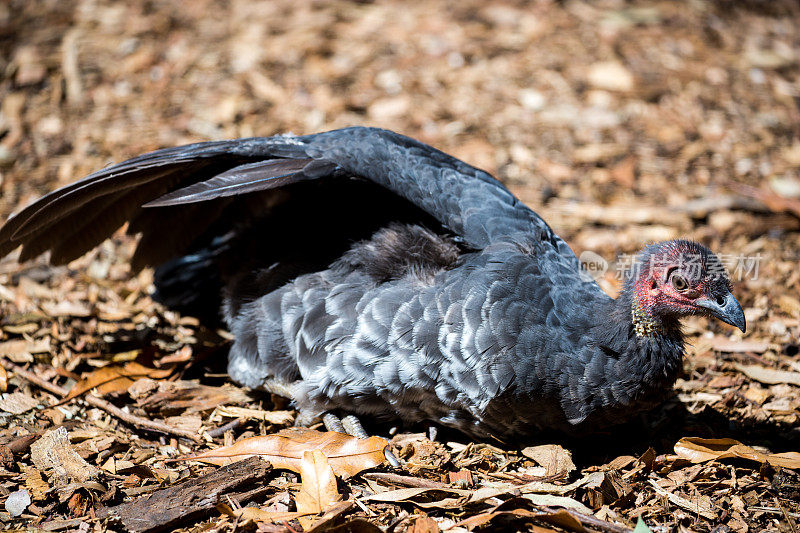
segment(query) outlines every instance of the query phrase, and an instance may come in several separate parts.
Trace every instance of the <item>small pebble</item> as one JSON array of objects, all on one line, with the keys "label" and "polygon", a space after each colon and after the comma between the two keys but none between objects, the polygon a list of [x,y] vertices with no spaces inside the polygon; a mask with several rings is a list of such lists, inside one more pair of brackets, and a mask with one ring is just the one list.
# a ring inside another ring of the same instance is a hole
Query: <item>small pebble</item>
[{"label": "small pebble", "polygon": [[7,498],[5,504],[5,508],[12,517],[20,516],[31,503],[30,495],[26,489],[23,489],[12,493]]}]

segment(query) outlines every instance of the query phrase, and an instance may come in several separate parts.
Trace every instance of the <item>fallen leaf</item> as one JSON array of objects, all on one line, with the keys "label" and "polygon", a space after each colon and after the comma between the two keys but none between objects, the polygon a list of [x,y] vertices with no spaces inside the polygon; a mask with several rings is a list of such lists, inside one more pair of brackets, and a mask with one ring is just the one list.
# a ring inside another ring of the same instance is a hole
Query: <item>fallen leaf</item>
[{"label": "fallen leaf", "polygon": [[244,439],[232,445],[210,450],[197,455],[186,457],[179,460],[195,460],[222,466],[253,456],[258,455],[272,463],[274,467],[300,472],[303,452],[319,449],[327,458],[335,474],[339,476],[348,477],[369,468],[377,466],[384,462],[384,449],[389,445],[385,439],[374,436],[367,439],[360,439],[346,434],[335,432],[321,432],[305,428],[286,428],[275,434]]},{"label": "fallen leaf", "polygon": [[581,487],[602,481],[604,474],[603,472],[593,472],[567,485],[558,485],[551,483],[540,481],[535,481],[522,485],[517,485],[509,484],[503,487],[483,487],[477,490],[471,492],[469,503],[476,503],[495,497],[512,492],[523,494],[551,494],[562,495]]},{"label": "fallen leaf", "polygon": [[304,451],[300,465],[301,483],[301,489],[295,499],[298,512],[309,514],[316,514],[326,511],[336,502],[340,500],[341,496],[337,489],[336,477],[324,453],[319,449]]},{"label": "fallen leaf", "polygon": [[551,444],[524,448],[521,452],[524,456],[529,458],[545,468],[546,472],[546,476],[550,476],[568,474],[576,469],[572,460],[571,453],[559,445]]},{"label": "fallen leaf", "polygon": [[735,365],[738,370],[750,378],[761,383],[770,384],[787,384],[800,386],[800,372],[784,371],[772,369],[757,365]]},{"label": "fallen leaf", "polygon": [[97,369],[89,373],[74,385],[64,400],[68,400],[83,394],[95,388],[97,394],[101,396],[113,393],[126,391],[138,378],[147,377],[154,379],[162,379],[167,377],[172,373],[172,369],[158,369],[146,367],[134,361],[119,365],[108,365]]},{"label": "fallen leaf", "polygon": [[406,529],[406,533],[439,533],[440,529],[436,521],[429,517],[425,516],[416,518],[408,529]]},{"label": "fallen leaf", "polygon": [[674,447],[675,452],[678,456],[696,463],[735,457],[769,464],[775,466],[793,469],[800,468],[800,452],[786,452],[774,454],[768,454],[760,452],[733,439],[706,439],[694,437],[686,437],[679,440]]},{"label": "fallen leaf", "polygon": [[8,378],[7,373],[4,367],[0,366],[0,393],[3,393],[7,391],[8,382]]}]

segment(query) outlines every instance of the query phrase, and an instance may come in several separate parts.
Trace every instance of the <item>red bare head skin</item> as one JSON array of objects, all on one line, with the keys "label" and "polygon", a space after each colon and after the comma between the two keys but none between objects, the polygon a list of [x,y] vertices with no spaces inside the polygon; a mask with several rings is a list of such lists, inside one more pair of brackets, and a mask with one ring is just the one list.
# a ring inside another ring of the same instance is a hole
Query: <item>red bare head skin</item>
[{"label": "red bare head skin", "polygon": [[639,254],[628,282],[631,293],[632,318],[637,334],[641,336],[676,327],[681,317],[697,314],[716,318],[745,330],[744,317],[740,306],[731,293],[731,283],[719,258],[706,247],[688,240],[672,240],[649,246]]}]

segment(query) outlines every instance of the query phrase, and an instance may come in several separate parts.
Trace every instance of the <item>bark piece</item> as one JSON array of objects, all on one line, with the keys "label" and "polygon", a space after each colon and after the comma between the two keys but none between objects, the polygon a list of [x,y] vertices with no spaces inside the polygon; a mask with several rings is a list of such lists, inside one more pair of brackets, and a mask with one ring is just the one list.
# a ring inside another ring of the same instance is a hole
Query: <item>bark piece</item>
[{"label": "bark piece", "polygon": [[254,490],[253,484],[261,483],[265,476],[272,468],[269,464],[258,457],[253,457],[218,469],[207,474],[158,491],[130,502],[101,510],[98,514],[100,518],[109,518],[129,531],[137,533],[147,533],[174,529],[181,524],[190,522],[213,510],[218,503],[227,501],[226,495],[240,504],[259,495],[269,489],[266,485]]},{"label": "bark piece", "polygon": [[40,471],[48,473],[52,485],[59,487],[69,484],[72,480],[82,483],[97,480],[101,475],[100,470],[88,463],[75,452],[70,443],[67,431],[63,426],[45,433],[42,437],[31,445],[31,460]]}]

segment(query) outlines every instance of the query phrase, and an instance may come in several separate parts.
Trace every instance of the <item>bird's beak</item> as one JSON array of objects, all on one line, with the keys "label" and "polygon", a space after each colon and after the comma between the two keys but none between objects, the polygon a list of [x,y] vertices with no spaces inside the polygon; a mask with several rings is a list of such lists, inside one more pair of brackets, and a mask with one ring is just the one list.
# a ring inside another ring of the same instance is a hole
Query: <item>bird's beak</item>
[{"label": "bird's beak", "polygon": [[741,305],[731,293],[728,292],[721,304],[713,299],[703,297],[695,301],[695,304],[707,310],[709,314],[728,324],[732,325],[738,328],[744,333],[746,329],[746,320]]}]

